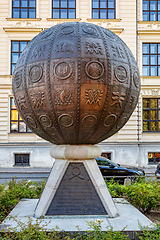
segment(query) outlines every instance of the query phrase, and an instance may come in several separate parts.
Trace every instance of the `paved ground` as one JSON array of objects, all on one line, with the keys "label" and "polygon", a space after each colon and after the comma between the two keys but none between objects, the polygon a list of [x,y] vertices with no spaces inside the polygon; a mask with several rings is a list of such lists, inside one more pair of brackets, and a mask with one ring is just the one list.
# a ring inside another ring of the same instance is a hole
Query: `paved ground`
[{"label": "paved ground", "polygon": [[9,181],[14,178],[17,178],[17,180],[27,179],[28,180],[40,181],[48,178],[50,172],[50,168],[31,168],[21,167],[17,168],[13,167],[15,168],[0,168],[0,183],[4,183]]}]

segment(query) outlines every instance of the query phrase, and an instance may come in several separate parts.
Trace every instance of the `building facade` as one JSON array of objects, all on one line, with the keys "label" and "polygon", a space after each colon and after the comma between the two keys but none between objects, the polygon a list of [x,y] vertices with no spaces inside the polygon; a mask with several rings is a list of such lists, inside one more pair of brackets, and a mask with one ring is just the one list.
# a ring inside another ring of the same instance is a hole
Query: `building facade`
[{"label": "building facade", "polygon": [[[84,22],[93,23],[109,29],[118,35],[128,46],[131,50],[136,60],[139,67],[141,79],[141,91],[138,104],[135,110],[127,123],[118,133],[106,140],[98,144],[102,150],[103,154],[116,162],[121,164],[145,167],[155,166],[160,160],[160,1],[142,0],[73,0],[5,0],[0,2],[0,104],[0,167],[12,167],[16,166],[23,167],[52,167],[52,160],[49,153],[52,145],[34,134],[26,126],[17,111],[14,102],[12,91],[12,75],[17,60],[27,43],[36,35],[51,26],[65,22],[77,21]],[[120,55],[119,49],[115,49],[115,54]]]}]

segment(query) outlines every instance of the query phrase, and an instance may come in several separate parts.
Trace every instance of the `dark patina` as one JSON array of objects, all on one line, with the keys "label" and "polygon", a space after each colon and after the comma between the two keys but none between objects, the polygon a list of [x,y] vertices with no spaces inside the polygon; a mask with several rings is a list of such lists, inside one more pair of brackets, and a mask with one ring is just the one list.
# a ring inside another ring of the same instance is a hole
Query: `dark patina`
[{"label": "dark patina", "polygon": [[140,88],[140,81],[138,68],[135,60],[131,52],[124,42],[116,35],[112,32],[102,27],[86,23],[64,23],[52,27],[44,31],[31,40],[22,53],[17,63],[13,76],[13,91],[17,108],[21,116],[29,128],[35,133],[41,137],[55,144],[95,144],[113,135],[125,125],[135,108],[137,104]]}]

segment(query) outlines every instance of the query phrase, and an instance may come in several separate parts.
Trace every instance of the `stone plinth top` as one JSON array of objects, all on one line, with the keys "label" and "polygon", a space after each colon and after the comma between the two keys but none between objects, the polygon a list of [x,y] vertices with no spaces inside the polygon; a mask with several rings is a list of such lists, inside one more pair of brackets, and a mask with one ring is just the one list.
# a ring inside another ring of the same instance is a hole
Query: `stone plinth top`
[{"label": "stone plinth top", "polygon": [[101,150],[98,146],[88,145],[61,145],[53,147],[50,153],[53,158],[60,159],[67,159],[78,160],[83,159],[87,160],[89,159],[93,159],[100,156],[101,154]]}]

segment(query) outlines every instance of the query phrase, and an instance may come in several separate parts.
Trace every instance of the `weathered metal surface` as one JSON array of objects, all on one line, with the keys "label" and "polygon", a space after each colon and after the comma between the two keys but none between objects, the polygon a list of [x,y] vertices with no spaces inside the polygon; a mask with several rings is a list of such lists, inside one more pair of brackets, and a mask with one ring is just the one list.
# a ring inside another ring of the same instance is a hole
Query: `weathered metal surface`
[{"label": "weathered metal surface", "polygon": [[64,175],[60,184],[52,201],[46,213],[46,215],[107,215],[107,213],[97,193],[85,168],[83,163],[70,163]]},{"label": "weathered metal surface", "polygon": [[31,40],[21,55],[17,63],[13,76],[13,91],[17,108],[25,122],[31,130],[41,137],[55,144],[95,144],[111,136],[124,126],[131,115],[137,104],[140,88],[140,81],[138,68],[135,60],[131,52],[124,42],[116,35],[112,32],[102,27],[86,23],[64,23],[50,28],[44,31]]}]

